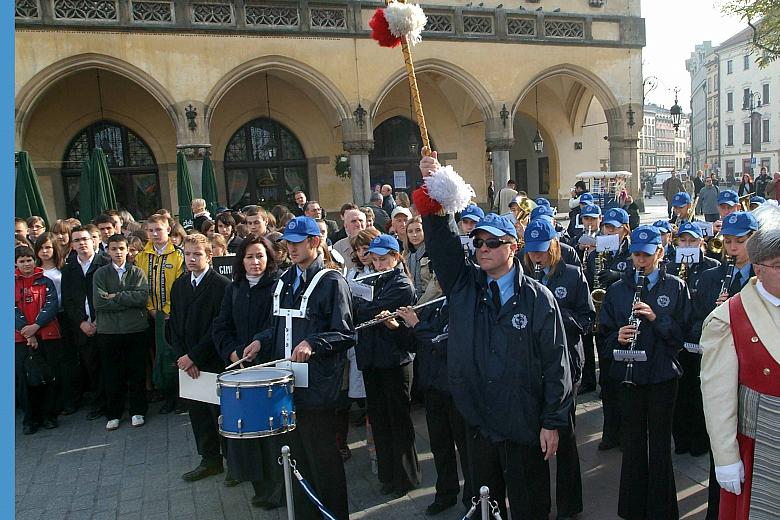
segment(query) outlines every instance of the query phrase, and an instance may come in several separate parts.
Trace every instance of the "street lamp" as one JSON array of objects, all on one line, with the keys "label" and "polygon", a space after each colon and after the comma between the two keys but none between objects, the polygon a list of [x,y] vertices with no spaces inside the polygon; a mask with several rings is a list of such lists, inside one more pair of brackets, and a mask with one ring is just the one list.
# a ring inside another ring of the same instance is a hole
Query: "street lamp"
[{"label": "street lamp", "polygon": [[675,101],[674,105],[670,108],[670,112],[672,123],[676,133],[678,132],[680,124],[681,124],[682,110],[678,103],[678,93],[680,89],[676,86],[674,90],[675,94]]},{"label": "street lamp", "polygon": [[539,129],[538,106],[538,84],[535,88],[535,96],[536,118],[536,133],[532,141],[534,149],[537,154],[541,154],[543,151],[544,143],[541,135]]}]

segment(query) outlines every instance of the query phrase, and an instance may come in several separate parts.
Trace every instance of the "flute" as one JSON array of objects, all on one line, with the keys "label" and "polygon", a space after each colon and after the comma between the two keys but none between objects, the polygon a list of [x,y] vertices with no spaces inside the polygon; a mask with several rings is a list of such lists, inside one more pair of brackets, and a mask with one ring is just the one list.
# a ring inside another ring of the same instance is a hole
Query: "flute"
[{"label": "flute", "polygon": [[[376,325],[390,320],[391,319],[398,317],[399,313],[396,311],[387,316],[380,318],[375,318],[371,320],[365,322],[356,326],[354,330],[358,330]],[[426,306],[446,300],[446,296],[443,296],[418,305],[411,307],[415,310],[422,308]]]}]

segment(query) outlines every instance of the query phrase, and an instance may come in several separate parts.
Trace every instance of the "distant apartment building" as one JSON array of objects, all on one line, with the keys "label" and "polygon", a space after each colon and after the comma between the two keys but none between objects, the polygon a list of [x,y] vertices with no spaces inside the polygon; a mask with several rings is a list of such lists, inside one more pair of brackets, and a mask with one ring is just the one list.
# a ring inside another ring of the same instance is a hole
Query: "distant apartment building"
[{"label": "distant apartment building", "polygon": [[640,173],[644,175],[653,174],[660,169],[669,169],[674,168],[680,171],[686,170],[690,160],[690,118],[687,114],[683,114],[680,126],[676,131],[673,126],[669,109],[653,104],[644,105],[643,126],[639,136],[640,166]]},{"label": "distant apartment building", "polygon": [[761,166],[766,166],[770,172],[780,170],[780,102],[776,99],[780,89],[780,62],[776,61],[761,70],[755,62],[756,53],[751,46],[752,30],[748,28],[713,48],[710,41],[697,45],[685,65],[691,77],[692,105],[692,168],[718,172],[722,178],[738,178],[744,173],[756,174]]}]

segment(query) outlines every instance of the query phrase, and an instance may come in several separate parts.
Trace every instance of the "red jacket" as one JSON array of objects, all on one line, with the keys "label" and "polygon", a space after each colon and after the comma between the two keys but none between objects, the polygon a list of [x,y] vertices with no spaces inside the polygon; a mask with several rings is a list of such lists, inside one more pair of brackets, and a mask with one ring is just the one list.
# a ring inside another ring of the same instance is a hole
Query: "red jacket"
[{"label": "red jacket", "polygon": [[60,330],[57,318],[59,304],[54,283],[43,275],[43,271],[40,267],[36,267],[34,273],[27,277],[23,276],[17,268],[15,272],[15,342],[20,343],[26,343],[27,339],[18,332],[25,326],[35,323],[39,325],[40,329],[36,335],[41,340],[61,339]]}]

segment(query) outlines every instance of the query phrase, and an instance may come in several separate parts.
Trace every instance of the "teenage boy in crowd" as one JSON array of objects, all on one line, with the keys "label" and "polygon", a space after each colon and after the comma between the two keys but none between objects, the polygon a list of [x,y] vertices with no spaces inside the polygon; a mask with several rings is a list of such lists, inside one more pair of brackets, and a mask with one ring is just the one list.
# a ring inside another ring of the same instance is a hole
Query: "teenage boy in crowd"
[{"label": "teenage boy in crowd", "polygon": [[98,246],[100,252],[107,253],[108,251],[108,239],[116,233],[121,233],[121,229],[115,229],[114,222],[110,215],[104,214],[100,214],[94,219],[94,223],[97,227],[100,233],[100,242]]},{"label": "teenage boy in crowd", "polygon": [[146,307],[148,296],[148,287],[143,270],[127,262],[128,250],[128,238],[118,233],[108,237],[107,246],[111,263],[98,269],[93,276],[93,301],[97,316],[97,343],[100,354],[106,397],[107,430],[117,430],[124,411],[124,402],[128,400],[132,426],[138,427],[144,424],[148,407],[145,390],[145,331],[148,326]]}]

